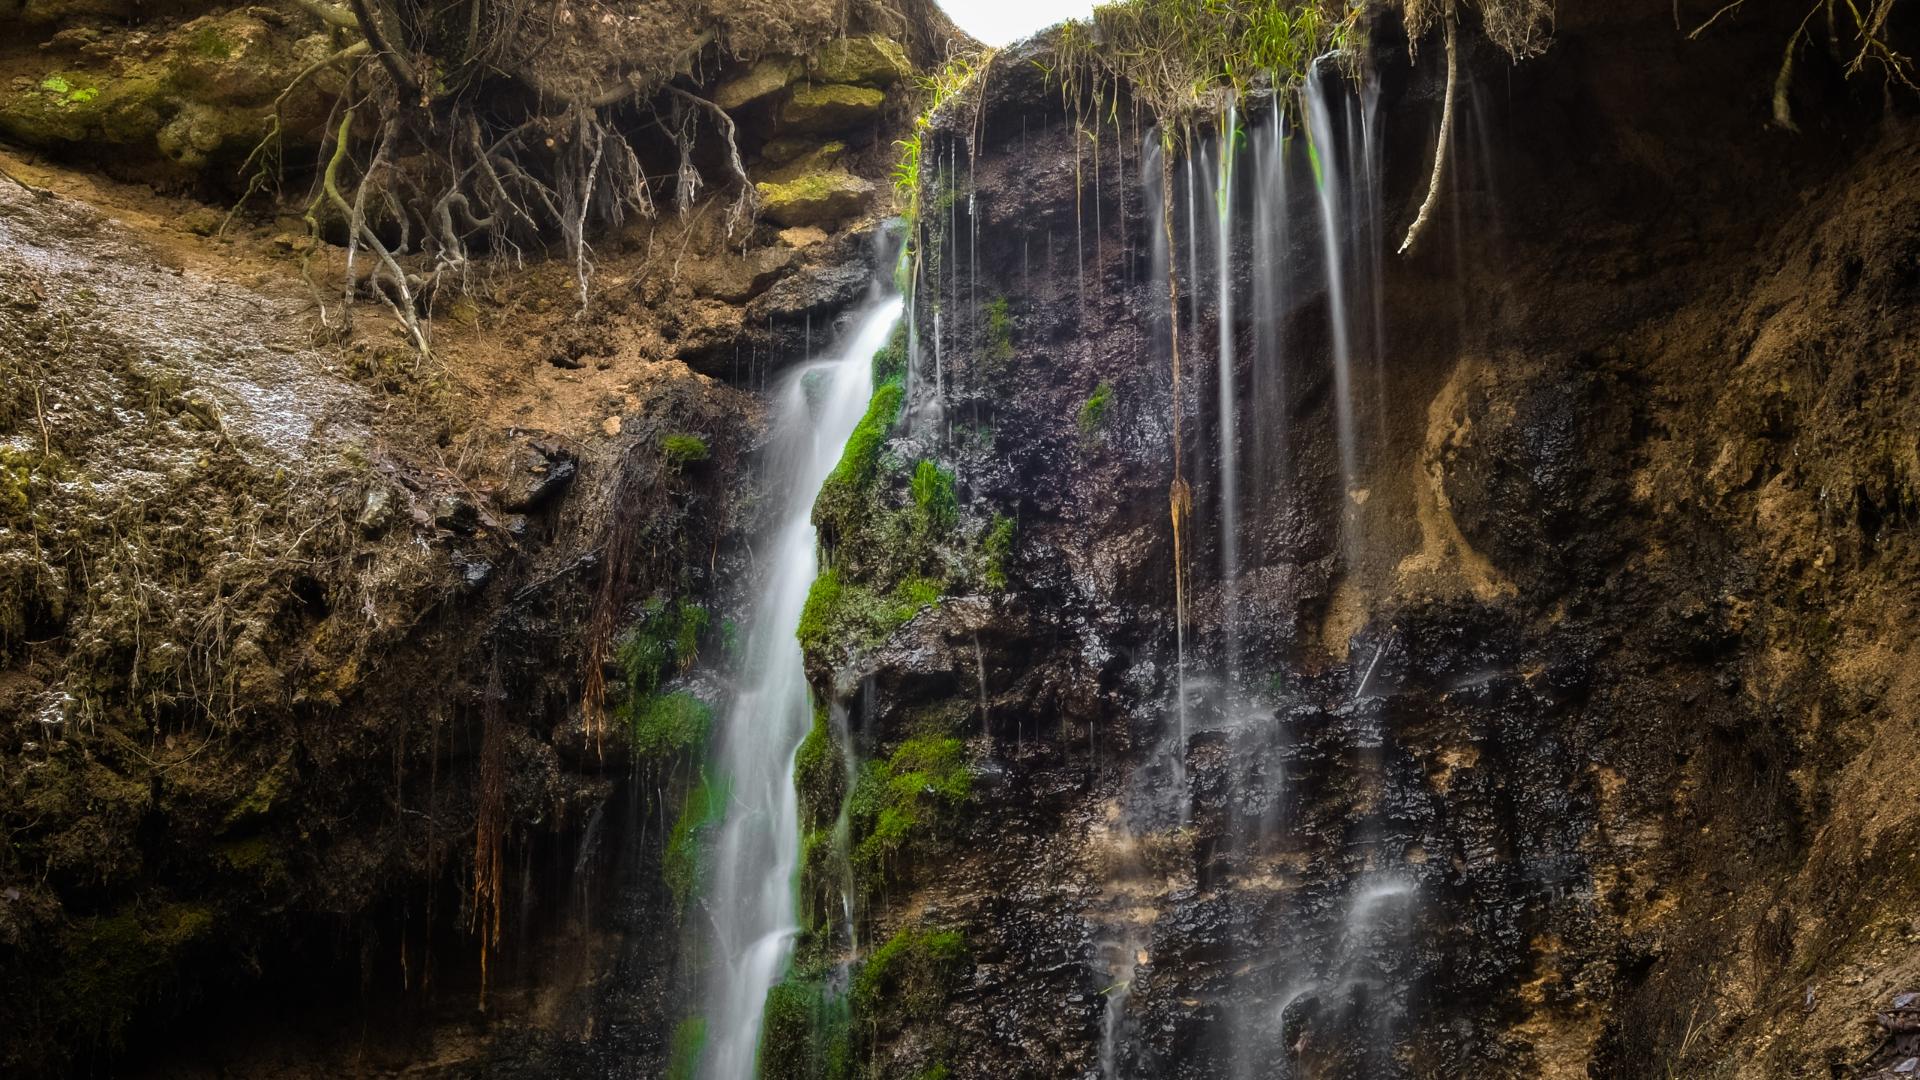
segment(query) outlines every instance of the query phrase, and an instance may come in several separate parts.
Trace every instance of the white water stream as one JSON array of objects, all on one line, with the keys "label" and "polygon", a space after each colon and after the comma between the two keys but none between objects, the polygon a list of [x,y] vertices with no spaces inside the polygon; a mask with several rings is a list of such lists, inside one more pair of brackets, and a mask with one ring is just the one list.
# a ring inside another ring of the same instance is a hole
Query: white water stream
[{"label": "white water stream", "polygon": [[774,398],[774,433],[765,454],[763,485],[779,506],[755,549],[761,562],[758,592],[750,611],[740,690],[722,728],[716,761],[729,791],[729,803],[714,847],[705,908],[711,922],[712,953],[704,1004],[708,1038],[698,1074],[708,1080],[746,1080],[753,1076],[763,1008],[768,991],[787,969],[797,929],[795,882],[800,840],[799,813],[792,775],[795,754],[810,728],[812,710],[796,628],[817,568],[812,508],[818,492],[864,412],[872,392],[871,360],[887,341],[901,315],[902,299],[889,295],[877,300],[858,315],[853,331],[831,358],[801,365],[782,378]]}]

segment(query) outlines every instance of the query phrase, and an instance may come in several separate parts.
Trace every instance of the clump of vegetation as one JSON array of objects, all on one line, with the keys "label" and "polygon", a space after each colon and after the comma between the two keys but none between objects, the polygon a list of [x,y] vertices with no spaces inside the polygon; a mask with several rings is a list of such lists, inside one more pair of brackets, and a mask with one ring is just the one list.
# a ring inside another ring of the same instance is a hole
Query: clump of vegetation
[{"label": "clump of vegetation", "polygon": [[632,748],[641,759],[655,763],[691,760],[705,745],[712,725],[712,709],[690,693],[677,692],[669,694],[654,694],[642,699],[638,706],[629,708],[629,729]]},{"label": "clump of vegetation", "polygon": [[992,591],[1001,592],[1007,588],[1008,583],[1006,562],[1011,552],[1015,534],[1015,525],[1013,519],[1004,515],[996,514],[982,544],[982,580]]},{"label": "clump of vegetation", "polygon": [[680,433],[662,435],[659,440],[659,447],[668,465],[677,470],[696,462],[707,460],[710,455],[710,448],[706,440],[696,435]]},{"label": "clump of vegetation", "polygon": [[1112,400],[1114,389],[1111,383],[1103,380],[1082,404],[1075,419],[1082,443],[1090,443],[1098,439],[1105,425]]},{"label": "clump of vegetation", "polygon": [[922,460],[917,465],[911,481],[911,491],[921,527],[931,533],[941,532],[951,527],[957,518],[958,507],[953,474],[929,460]]},{"label": "clump of vegetation", "polygon": [[1013,359],[1012,330],[1013,322],[1007,299],[1003,297],[995,297],[986,307],[986,357],[988,370],[993,373],[1005,372],[1006,364]]},{"label": "clump of vegetation", "polygon": [[846,787],[846,778],[825,705],[819,703],[815,709],[812,727],[796,753],[794,771],[794,782],[800,805],[802,830],[817,830],[830,826],[838,815]]},{"label": "clump of vegetation", "polygon": [[887,342],[872,358],[872,383],[876,388],[891,384],[904,383],[909,357],[909,343],[906,324],[904,320],[898,324]]},{"label": "clump of vegetation", "polygon": [[882,445],[898,418],[904,398],[904,386],[900,381],[890,380],[876,388],[867,410],[850,436],[840,460],[824,482],[816,501],[813,517],[816,525],[833,523],[840,516],[857,512],[863,497],[875,479]]},{"label": "clump of vegetation", "polygon": [[882,643],[894,631],[925,608],[939,604],[944,585],[935,578],[907,577],[884,595],[858,583],[843,582],[838,571],[830,569],[819,575],[811,588],[796,632],[803,649],[810,654],[824,654],[839,646],[870,647]]},{"label": "clump of vegetation", "polygon": [[669,1060],[664,1076],[665,1080],[694,1080],[707,1037],[707,1023],[704,1017],[694,1016],[680,1021],[674,1028],[669,1045]]},{"label": "clump of vegetation", "polygon": [[770,989],[763,1011],[762,1036],[758,1055],[760,1080],[851,1080],[855,1074],[849,1008],[845,997],[832,992],[818,979],[790,977]]},{"label": "clump of vegetation", "polygon": [[697,661],[700,642],[710,622],[710,614],[705,607],[685,598],[671,601],[655,596],[643,607],[641,617],[620,640],[616,648],[616,656],[626,676],[631,694],[645,695],[654,692],[670,670],[687,670]]},{"label": "clump of vegetation", "polygon": [[966,941],[957,930],[910,927],[893,935],[862,963],[853,980],[849,994],[850,1006],[868,1038],[878,1042],[907,1022],[935,1020],[966,960]]},{"label": "clump of vegetation", "polygon": [[125,1028],[141,1008],[163,997],[181,970],[188,950],[207,935],[214,923],[213,911],[203,907],[172,904],[144,914],[128,911],[82,920],[63,934],[62,951],[67,961],[52,990],[52,1008],[88,1040],[105,1047],[118,1047]]},{"label": "clump of vegetation", "polygon": [[698,882],[705,847],[713,831],[723,818],[728,795],[727,785],[703,772],[697,783],[684,799],[681,811],[672,828],[662,862],[662,873],[678,911],[684,912]]},{"label": "clump of vegetation", "polygon": [[972,779],[964,743],[960,739],[933,732],[921,732],[902,741],[885,761],[868,761],[860,772],[847,804],[854,871],[865,893],[875,893],[912,858],[930,849],[952,816],[971,797]]}]

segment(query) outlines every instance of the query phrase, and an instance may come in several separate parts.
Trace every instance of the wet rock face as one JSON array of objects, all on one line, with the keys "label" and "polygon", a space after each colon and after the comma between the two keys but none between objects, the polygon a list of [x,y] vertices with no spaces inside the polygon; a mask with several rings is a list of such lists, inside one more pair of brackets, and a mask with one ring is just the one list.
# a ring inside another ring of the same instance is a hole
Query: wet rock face
[{"label": "wet rock face", "polygon": [[[1243,485],[1243,574],[1232,596],[1219,587],[1215,317],[1206,283],[1197,325],[1182,320],[1181,450],[1197,506],[1185,538],[1188,686],[1180,697],[1168,512],[1176,413],[1137,128],[1101,129],[1098,189],[1089,147],[1029,59],[1010,54],[989,75],[983,117],[949,116],[925,153],[971,189],[929,213],[916,309],[922,364],[886,453],[951,465],[965,518],[1011,515],[1019,524],[1007,595],[954,595],[816,684],[847,701],[863,741],[884,751],[931,716],[964,711],[977,788],[942,861],[920,864],[871,915],[880,932],[928,917],[963,928],[979,961],[938,1027],[910,1028],[893,1047],[903,1062],[956,1061],[956,1075],[1651,1076],[1676,1060],[1748,1077],[1815,1065],[1822,1021],[1766,974],[1731,986],[1705,975],[1794,954],[1818,982],[1846,976],[1778,937],[1803,904],[1869,918],[1864,881],[1782,884],[1810,858],[1803,782],[1828,793],[1840,764],[1795,717],[1879,698],[1886,676],[1837,676],[1769,651],[1828,624],[1771,606],[1815,576],[1844,611],[1912,595],[1908,574],[1824,577],[1882,526],[1908,468],[1870,465],[1904,413],[1890,363],[1844,361],[1818,385],[1853,379],[1871,406],[1851,439],[1825,393],[1782,389],[1773,360],[1799,348],[1881,355],[1853,332],[1852,282],[1904,282],[1903,230],[1865,206],[1913,173],[1894,117],[1853,167],[1809,148],[1662,142],[1657,153],[1692,170],[1669,194],[1701,214],[1683,242],[1655,215],[1623,214],[1612,180],[1536,159],[1524,147],[1576,114],[1609,147],[1667,122],[1574,103],[1609,98],[1612,62],[1519,70],[1508,113],[1462,170],[1498,178],[1499,201],[1463,194],[1457,257],[1444,230],[1420,259],[1385,263],[1387,363],[1358,409],[1365,501],[1350,510],[1340,488],[1323,294],[1298,297],[1283,318],[1286,391],[1262,422],[1287,417],[1287,473]],[[1386,101],[1388,207],[1416,182],[1434,89],[1417,73]],[[1786,540],[1814,531],[1793,462],[1814,441],[1869,480],[1827,480],[1831,542]],[[1664,90],[1692,102],[1766,44],[1760,30],[1728,42],[1715,68],[1660,68]],[[1635,8],[1604,34],[1588,26],[1557,47],[1585,57],[1655,46],[1652,16]],[[1271,681],[1233,707],[1207,678],[1224,664],[1224,612],[1240,612],[1239,656]],[[1795,188],[1820,192],[1777,248],[1757,249],[1741,217],[1799,206]],[[1243,403],[1260,391],[1244,304],[1232,382]],[[1703,1000],[1725,1024],[1710,1038],[1669,1020]],[[1784,179],[1748,186],[1735,213],[1708,209],[1747,173]],[[1899,945],[1861,962],[1876,971],[1907,971]],[[1765,358],[1749,379],[1703,357]],[[1257,460],[1256,425],[1242,413],[1241,465]],[[1864,713],[1850,712],[1861,738],[1887,738]],[[1620,271],[1602,281],[1581,270],[1588,259]]]}]

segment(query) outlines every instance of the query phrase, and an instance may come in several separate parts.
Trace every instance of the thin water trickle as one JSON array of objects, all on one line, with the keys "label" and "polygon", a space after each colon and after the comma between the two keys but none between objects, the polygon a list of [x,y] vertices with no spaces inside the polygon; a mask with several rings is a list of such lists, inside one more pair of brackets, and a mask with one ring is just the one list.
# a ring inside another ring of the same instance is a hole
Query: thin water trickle
[{"label": "thin water trickle", "polygon": [[1328,84],[1332,78],[1326,62],[1317,62],[1302,88],[1317,167],[1316,178],[1332,336],[1336,424],[1343,492],[1343,529],[1350,555],[1356,546],[1351,502],[1358,476],[1357,443],[1353,410],[1353,352],[1347,264],[1342,238],[1348,221],[1341,197],[1340,151],[1334,135]]},{"label": "thin water trickle", "polygon": [[1235,136],[1238,124],[1237,105],[1228,106],[1222,130],[1217,134],[1214,164],[1216,213],[1216,321],[1218,328],[1218,417],[1222,632],[1225,641],[1226,673],[1230,688],[1238,674],[1238,638],[1236,613],[1237,581],[1240,568],[1239,541],[1239,478],[1235,362],[1232,253],[1234,236],[1234,187]]},{"label": "thin water trickle", "polygon": [[[856,319],[856,328],[832,359],[802,365],[782,378],[775,396],[775,433],[764,459],[764,488],[783,500],[764,545],[764,576],[748,615],[742,686],[719,733],[718,778],[730,795],[713,851],[712,872],[703,894],[713,936],[704,1012],[709,1037],[698,1073],[709,1080],[742,1080],[753,1075],[763,1005],[769,989],[786,969],[797,929],[794,884],[800,836],[797,796],[791,778],[794,757],[810,726],[812,712],[801,650],[793,635],[816,571],[816,537],[810,514],[817,491],[838,460],[871,395],[871,358],[885,343],[901,313],[902,299],[889,295],[876,300]],[[824,382],[810,401],[802,382],[811,375]]]}]

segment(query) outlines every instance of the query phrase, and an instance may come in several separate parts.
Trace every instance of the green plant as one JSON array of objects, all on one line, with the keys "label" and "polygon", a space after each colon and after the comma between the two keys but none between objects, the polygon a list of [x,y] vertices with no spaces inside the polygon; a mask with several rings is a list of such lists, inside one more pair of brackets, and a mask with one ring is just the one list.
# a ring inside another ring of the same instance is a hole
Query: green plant
[{"label": "green plant", "polygon": [[934,1019],[966,957],[965,940],[957,930],[909,927],[895,934],[868,956],[854,976],[848,996],[853,1015],[877,1038],[896,1029],[905,1022]]},{"label": "green plant", "polygon": [[668,1065],[664,1074],[665,1080],[691,1080],[696,1074],[707,1036],[707,1023],[705,1018],[696,1016],[684,1019],[675,1026],[670,1040]]},{"label": "green plant", "polygon": [[802,830],[818,830],[830,826],[838,815],[845,794],[846,777],[828,719],[828,708],[824,705],[816,705],[812,726],[795,755],[794,782],[800,805]]},{"label": "green plant", "polygon": [[971,798],[972,778],[964,743],[958,738],[930,732],[914,735],[901,742],[885,761],[869,761],[863,766],[847,803],[854,870],[868,892],[874,892],[903,860],[926,848],[937,835],[939,823]]},{"label": "green plant", "polygon": [[1012,360],[1014,353],[1012,342],[1012,320],[1007,299],[1003,297],[995,297],[988,305],[986,311],[987,358],[998,367],[1004,367],[1005,362]]},{"label": "green plant", "polygon": [[994,592],[1005,591],[1008,583],[1006,563],[1014,542],[1015,526],[1013,519],[1004,515],[996,514],[990,527],[982,542],[982,580]]},{"label": "green plant", "polygon": [[1093,393],[1082,403],[1077,415],[1077,426],[1082,442],[1090,442],[1097,438],[1104,426],[1111,405],[1114,389],[1111,383],[1103,380],[1096,387]]},{"label": "green plant", "polygon": [[868,647],[881,643],[896,629],[926,607],[939,604],[944,586],[940,580],[924,577],[908,577],[899,582],[890,593],[881,594],[864,585],[844,581],[837,570],[823,571],[811,586],[796,633],[804,651],[811,655],[825,655],[837,646]]},{"label": "green plant", "polygon": [[643,606],[640,619],[621,637],[616,647],[616,657],[626,676],[629,692],[637,705],[639,697],[654,693],[671,667],[686,670],[697,660],[700,641],[710,621],[710,615],[705,607],[686,599],[670,601],[661,597],[653,597]]},{"label": "green plant", "polygon": [[940,532],[952,526],[957,517],[957,502],[953,475],[930,460],[922,460],[917,464],[911,480],[911,493],[923,528],[931,532]]},{"label": "green plant", "polygon": [[850,435],[840,460],[824,482],[816,501],[813,518],[817,525],[833,520],[837,512],[853,512],[875,478],[881,447],[898,418],[904,397],[903,383],[889,380],[876,388],[867,410]]},{"label": "green plant", "polygon": [[706,744],[712,721],[712,708],[689,693],[678,692],[670,694],[651,694],[629,709],[629,729],[633,750],[641,759],[658,762],[689,759]]},{"label": "green plant", "polygon": [[678,910],[684,911],[698,881],[704,847],[712,830],[723,819],[728,793],[727,784],[711,777],[703,770],[697,783],[684,799],[681,811],[672,828],[662,862],[662,874]]},{"label": "green plant", "polygon": [[851,1080],[854,1074],[851,1049],[849,1008],[844,996],[835,993],[818,980],[790,976],[770,989],[763,1010],[762,1033],[758,1056],[759,1080]]},{"label": "green plant", "polygon": [[872,360],[872,379],[874,387],[903,382],[907,370],[909,345],[906,323],[902,321],[897,326],[886,344],[876,352]]},{"label": "green plant", "polygon": [[670,467],[680,469],[691,463],[703,461],[710,457],[710,448],[706,440],[698,436],[690,434],[665,434],[659,440],[659,448]]}]

